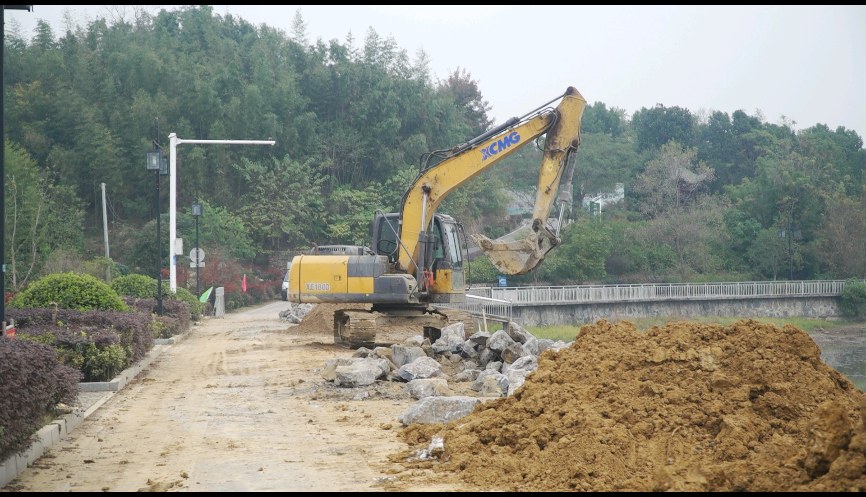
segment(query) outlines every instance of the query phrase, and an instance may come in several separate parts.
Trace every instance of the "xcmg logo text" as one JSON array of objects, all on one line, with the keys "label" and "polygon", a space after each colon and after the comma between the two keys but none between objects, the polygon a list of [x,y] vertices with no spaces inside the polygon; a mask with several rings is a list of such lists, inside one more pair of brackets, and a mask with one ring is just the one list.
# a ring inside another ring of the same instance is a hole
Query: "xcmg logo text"
[{"label": "xcmg logo text", "polygon": [[491,157],[519,142],[521,137],[518,132],[514,131],[497,141],[482,149],[482,161],[486,160]]}]

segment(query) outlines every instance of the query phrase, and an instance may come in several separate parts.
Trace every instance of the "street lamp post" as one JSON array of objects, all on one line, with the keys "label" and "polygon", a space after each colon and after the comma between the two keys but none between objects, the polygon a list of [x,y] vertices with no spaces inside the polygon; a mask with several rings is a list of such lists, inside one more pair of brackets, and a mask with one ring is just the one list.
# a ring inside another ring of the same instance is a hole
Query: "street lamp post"
[{"label": "street lamp post", "polygon": [[181,139],[177,137],[176,133],[169,133],[169,174],[170,178],[169,185],[169,238],[170,260],[169,272],[170,280],[170,288],[174,293],[177,289],[177,275],[175,254],[177,253],[176,240],[176,187],[177,177],[176,172],[177,146],[181,144],[236,144],[259,145],[275,145],[275,140],[193,140]]},{"label": "street lamp post", "polygon": [[202,214],[202,206],[198,203],[194,203],[192,206],[192,213],[195,219],[195,249],[196,287],[196,296],[200,296],[200,286],[199,271],[201,266],[200,261],[199,236],[199,219]]},{"label": "street lamp post", "polygon": [[155,171],[156,175],[155,201],[156,211],[156,227],[157,263],[156,267],[157,271],[157,315],[162,316],[163,312],[162,285],[162,264],[160,234],[161,229],[160,224],[161,205],[160,198],[160,176],[168,175],[168,165],[167,158],[162,153],[158,144],[154,142],[154,151],[146,153],[146,168],[150,171]]}]

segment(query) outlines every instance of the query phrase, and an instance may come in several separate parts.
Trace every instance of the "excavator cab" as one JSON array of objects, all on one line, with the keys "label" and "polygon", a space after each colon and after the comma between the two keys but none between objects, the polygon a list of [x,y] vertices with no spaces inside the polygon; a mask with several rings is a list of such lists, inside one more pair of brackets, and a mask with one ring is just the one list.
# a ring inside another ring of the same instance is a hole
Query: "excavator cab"
[{"label": "excavator cab", "polygon": [[[428,295],[426,301],[440,303],[451,303],[465,300],[465,285],[464,270],[465,250],[462,226],[450,216],[442,214],[435,214],[429,231],[423,234],[423,241],[418,244],[418,261],[415,265],[421,270],[416,276],[419,281],[421,293]],[[399,265],[399,252],[408,248],[400,241],[399,213],[377,214],[371,227],[372,250],[378,255],[386,255],[391,264]]]}]

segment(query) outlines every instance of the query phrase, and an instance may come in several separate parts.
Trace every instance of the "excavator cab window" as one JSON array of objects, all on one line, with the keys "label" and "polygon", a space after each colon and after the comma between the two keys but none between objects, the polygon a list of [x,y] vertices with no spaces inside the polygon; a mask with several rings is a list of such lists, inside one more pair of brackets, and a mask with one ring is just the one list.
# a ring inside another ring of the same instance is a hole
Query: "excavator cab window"
[{"label": "excavator cab window", "polygon": [[461,239],[459,235],[459,227],[456,223],[450,222],[441,223],[442,239],[442,244],[447,252],[447,259],[453,269],[461,268],[463,264],[463,256],[461,248]]},{"label": "excavator cab window", "polygon": [[388,256],[391,262],[397,261],[398,253],[399,213],[390,213],[384,215],[378,214],[374,220],[372,227],[372,249],[376,254]]},{"label": "excavator cab window", "polygon": [[445,258],[445,253],[442,239],[442,235],[440,230],[436,230],[436,232],[434,235],[434,241],[433,260],[439,260]]}]

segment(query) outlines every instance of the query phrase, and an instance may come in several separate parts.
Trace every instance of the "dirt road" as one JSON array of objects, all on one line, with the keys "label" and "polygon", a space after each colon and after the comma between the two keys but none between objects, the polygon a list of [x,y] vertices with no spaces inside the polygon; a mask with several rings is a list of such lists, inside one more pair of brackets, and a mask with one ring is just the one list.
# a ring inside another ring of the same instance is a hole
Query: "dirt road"
[{"label": "dirt road", "polygon": [[399,415],[414,402],[398,382],[357,389],[335,387],[321,378],[319,371],[331,357],[351,356],[351,351],[333,345],[331,331],[323,328],[320,333],[292,332],[296,327],[279,318],[279,312],[288,306],[282,301],[229,313],[222,319],[206,319],[154,360],[137,378],[113,396],[89,418],[2,491],[440,491],[461,490],[456,483],[443,483],[420,470],[410,471],[388,462],[388,456],[407,448],[398,438]]}]

